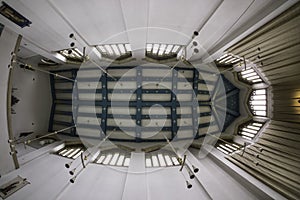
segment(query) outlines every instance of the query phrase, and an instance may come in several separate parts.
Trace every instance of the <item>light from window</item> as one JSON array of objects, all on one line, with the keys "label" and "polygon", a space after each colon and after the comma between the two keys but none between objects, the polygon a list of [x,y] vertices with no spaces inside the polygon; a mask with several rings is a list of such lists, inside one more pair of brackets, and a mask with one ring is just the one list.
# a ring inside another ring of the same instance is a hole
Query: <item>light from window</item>
[{"label": "light from window", "polygon": [[150,168],[151,167],[164,167],[175,166],[180,165],[174,153],[174,155],[172,154],[171,156],[168,152],[166,153],[160,153],[153,155],[146,155],[146,160],[145,158],[146,166],[146,167]]},{"label": "light from window", "polygon": [[119,153],[115,153],[110,163],[112,165],[116,165],[117,160],[119,156]]},{"label": "light from window", "polygon": [[108,165],[115,166],[125,166],[125,167],[129,166],[130,160],[130,154],[123,153],[117,152],[106,152],[102,153],[102,151],[99,156],[96,158],[94,162],[98,164]]},{"label": "light from window", "polygon": [[251,95],[250,98],[249,102],[251,111],[252,111],[253,115],[258,116],[266,116],[267,106],[267,98],[266,89],[257,89],[259,90],[254,90]]},{"label": "light from window", "polygon": [[105,49],[106,48],[109,55],[113,55],[113,51],[110,45],[104,45]]},{"label": "light from window", "polygon": [[153,47],[152,52],[153,54],[157,54],[158,50],[159,50],[159,46],[161,45],[157,44],[154,44]]},{"label": "light from window", "polygon": [[99,164],[103,162],[106,157],[105,155],[101,155],[100,158],[95,162],[98,163],[99,163]]},{"label": "light from window", "polygon": [[112,45],[111,46],[113,50],[115,55],[120,56],[121,54],[121,53],[118,47],[116,47],[118,46],[114,44]]},{"label": "light from window", "polygon": [[240,72],[240,76],[243,80],[252,84],[259,83],[263,82],[263,81],[255,70],[250,66],[249,66],[245,69],[244,69]]},{"label": "light from window", "polygon": [[165,159],[168,166],[172,166],[173,164],[169,155],[165,155]]},{"label": "light from window", "polygon": [[259,122],[252,121],[244,125],[239,128],[240,129],[238,134],[242,136],[245,139],[249,140],[253,140],[256,136],[258,132],[259,132],[263,125],[263,123]]},{"label": "light from window", "polygon": [[128,167],[130,163],[130,158],[125,158],[123,166],[124,166]]},{"label": "light from window", "polygon": [[178,53],[180,46],[179,45],[175,45],[172,50],[171,52],[174,53]]},{"label": "light from window", "polygon": [[160,165],[160,166],[165,167],[166,165],[164,158],[162,154],[158,154],[158,158]]},{"label": "light from window", "polygon": [[163,60],[164,59],[176,58],[177,56],[177,55],[182,48],[184,46],[179,45],[165,44],[157,44],[159,43],[154,44],[148,43],[146,46],[146,56],[153,59]]},{"label": "light from window", "polygon": [[165,51],[166,45],[165,44],[161,44],[159,50],[158,55],[161,55],[159,56],[163,55],[163,54]]},{"label": "light from window", "polygon": [[57,52],[61,55],[64,56],[67,60],[71,61],[75,61],[82,62],[83,60],[83,53],[77,48],[74,48],[70,49],[65,49]]},{"label": "light from window", "polygon": [[167,54],[169,54],[173,48],[173,47],[174,46],[169,44],[166,49],[165,52]]},{"label": "light from window", "polygon": [[216,145],[216,148],[223,153],[227,155],[232,153],[240,149],[241,145],[240,145],[236,143],[231,142],[227,142],[221,141],[219,140]]},{"label": "light from window", "polygon": [[176,157],[174,156],[171,157],[171,158],[174,165],[180,165]]},{"label": "light from window", "polygon": [[117,166],[122,166],[124,161],[125,157],[124,155],[120,155],[118,161],[117,162]]},{"label": "light from window", "polygon": [[73,159],[75,159],[80,156],[80,154],[84,152],[83,150],[80,150],[78,153],[73,156]]},{"label": "light from window", "polygon": [[[127,50],[125,49],[124,45],[119,44],[118,46],[120,51],[121,55],[124,54],[122,55],[126,54]],[[132,50],[128,51],[128,52],[132,52],[130,51]]]},{"label": "light from window", "polygon": [[112,156],[112,154],[108,154],[103,162],[104,165],[106,165],[110,163]]},{"label": "light from window", "polygon": [[234,55],[229,54],[225,54],[223,55],[215,61],[219,62],[218,63],[227,65],[230,64],[236,64],[242,61],[243,60]]},{"label": "light from window", "polygon": [[130,44],[125,44],[125,48],[127,52],[131,52],[132,50]]},{"label": "light from window", "polygon": [[95,46],[96,48],[102,56],[102,57],[112,59],[124,59],[132,56],[132,51],[130,45],[131,44],[107,44],[103,45],[99,45]]},{"label": "light from window", "polygon": [[146,49],[147,52],[151,52],[152,48],[152,44],[147,44]]},{"label": "light from window", "polygon": [[80,148],[77,148],[77,149],[72,152],[72,153],[68,155],[69,158],[73,158],[73,156],[77,154],[80,150]]},{"label": "light from window", "polygon": [[153,165],[153,167],[158,167],[159,165],[158,161],[157,156],[155,156],[155,155],[151,157]]},{"label": "light from window", "polygon": [[66,146],[62,149],[57,152],[57,154],[63,157],[74,159],[75,159],[79,156],[80,156],[81,153],[85,151],[85,148],[84,147],[80,145],[81,146]]},{"label": "light from window", "polygon": [[146,158],[146,167],[152,167],[152,163],[150,158]]}]

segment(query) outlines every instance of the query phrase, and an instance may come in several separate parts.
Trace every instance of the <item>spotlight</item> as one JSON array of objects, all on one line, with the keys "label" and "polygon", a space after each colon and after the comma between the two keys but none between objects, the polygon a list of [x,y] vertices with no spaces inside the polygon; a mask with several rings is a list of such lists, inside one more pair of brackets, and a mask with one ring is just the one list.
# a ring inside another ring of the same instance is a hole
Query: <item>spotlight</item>
[{"label": "spotlight", "polygon": [[185,167],[189,175],[190,179],[194,179],[195,177],[195,176],[188,165],[185,165]]},{"label": "spotlight", "polygon": [[66,168],[70,168],[71,164],[72,166],[73,161],[70,162],[65,164],[65,166]]},{"label": "spotlight", "polygon": [[69,171],[69,174],[73,176],[75,172],[76,168],[72,169],[74,170]]},{"label": "spotlight", "polygon": [[195,173],[199,172],[199,168],[198,168],[193,165],[192,166],[194,173]]},{"label": "spotlight", "polygon": [[186,182],[187,188],[190,189],[192,188],[192,184],[187,181]]},{"label": "spotlight", "polygon": [[194,45],[192,46],[197,46],[199,44],[195,41],[194,40],[192,44]]},{"label": "spotlight", "polygon": [[74,47],[75,45],[75,43],[73,42],[69,44],[71,45],[69,46]]},{"label": "spotlight", "polygon": [[76,177],[75,175],[72,179],[70,179],[71,184],[72,183],[75,183]]},{"label": "spotlight", "polygon": [[199,53],[199,49],[195,48],[194,51],[194,53]]},{"label": "spotlight", "polygon": [[69,36],[70,38],[75,39],[75,37],[73,33],[72,32]]},{"label": "spotlight", "polygon": [[195,175],[190,171],[188,171],[188,173],[190,177],[190,179],[194,179],[195,177]]},{"label": "spotlight", "polygon": [[194,31],[193,35],[194,33],[194,36],[198,36],[199,34],[199,32],[198,31]]},{"label": "spotlight", "polygon": [[70,48],[68,51],[68,54],[71,54],[72,52],[72,50]]}]

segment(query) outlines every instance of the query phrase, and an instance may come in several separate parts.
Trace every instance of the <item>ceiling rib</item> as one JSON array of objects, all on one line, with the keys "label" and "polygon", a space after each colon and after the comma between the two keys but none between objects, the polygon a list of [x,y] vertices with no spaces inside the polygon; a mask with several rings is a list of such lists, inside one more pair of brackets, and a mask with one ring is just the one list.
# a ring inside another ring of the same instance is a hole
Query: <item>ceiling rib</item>
[{"label": "ceiling rib", "polygon": [[228,28],[218,40],[211,45],[211,49],[212,48],[221,40],[222,40],[225,35],[235,26],[244,15],[249,9],[253,4],[255,1],[256,0],[252,0],[252,1],[242,14],[238,17],[236,21]]},{"label": "ceiling rib", "polygon": [[[132,0],[128,1],[120,0],[121,8],[126,29],[129,42],[131,44],[132,52],[133,57],[140,60],[144,58],[145,56],[145,50],[147,38],[146,39],[147,34],[148,15],[147,11],[148,9],[148,0],[147,2],[136,0]],[[139,5],[134,7],[130,5]],[[135,9],[137,6],[139,9]]]}]

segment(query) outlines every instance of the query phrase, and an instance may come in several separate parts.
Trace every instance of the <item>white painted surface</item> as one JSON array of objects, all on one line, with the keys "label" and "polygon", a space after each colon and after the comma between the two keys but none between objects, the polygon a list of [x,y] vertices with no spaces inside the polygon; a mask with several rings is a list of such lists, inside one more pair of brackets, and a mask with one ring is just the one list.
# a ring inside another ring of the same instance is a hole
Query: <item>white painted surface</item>
[{"label": "white painted surface", "polygon": [[133,57],[138,58],[144,58],[145,54],[145,50],[147,41],[147,32],[149,13],[149,0],[147,1],[133,0],[120,0],[121,7],[122,11],[122,17],[126,28],[127,29],[123,31],[126,32],[130,45],[131,45]]},{"label": "white painted surface", "polygon": [[193,35],[193,31],[198,31],[199,27],[203,25],[205,21],[213,12],[214,8],[219,4],[220,4],[221,0],[210,0],[212,1],[198,0],[178,1],[174,2],[173,0],[153,1],[149,0],[149,27],[157,27],[159,28],[149,29],[148,32],[148,37],[147,39],[149,43],[156,43],[179,44],[186,45]]},{"label": "white painted surface", "polygon": [[[181,200],[209,199],[203,188],[194,180],[189,180],[193,185],[192,189],[187,189],[185,181],[178,167],[171,167],[153,170],[153,168],[145,168],[144,154],[136,153],[132,153],[131,162],[129,168],[119,167],[111,167],[90,163],[87,167],[76,179],[74,184],[68,183],[71,177],[68,173],[68,170],[63,165],[71,160],[56,155],[46,154],[31,161],[20,168],[4,176],[0,180],[0,185],[4,183],[18,175],[28,179],[31,184],[23,188],[7,199],[9,200],[16,200],[20,199],[25,200],[43,199],[48,200],[58,199],[67,200],[97,199],[114,200],[126,199],[151,200],[164,200],[168,199]],[[200,172],[196,174],[198,178],[211,197],[218,200],[245,199],[253,200],[258,199],[256,195],[243,186],[221,168],[208,157],[199,161],[188,152],[189,160],[195,165],[200,168]],[[185,170],[184,172],[186,177],[188,177]]]},{"label": "white painted surface", "polygon": [[18,67],[13,68],[12,78],[13,76],[12,82],[13,88],[18,88],[12,94],[20,100],[17,104],[13,106],[16,114],[12,115],[12,127],[14,136],[18,138],[21,132],[30,132],[32,131],[36,134],[44,134],[48,132],[48,127],[51,109],[52,101],[50,84],[49,75],[41,72],[35,71],[25,70]]},{"label": "white painted surface", "polygon": [[[120,0],[105,1],[103,0],[93,0],[88,2],[84,2],[77,0],[67,0],[63,1],[53,0],[26,0],[22,1],[14,0],[10,0],[9,4],[19,12],[32,21],[31,27],[22,29],[8,20],[4,17],[0,15],[0,20],[15,31],[23,34],[27,40],[29,49],[49,58],[55,59],[51,52],[65,48],[69,48],[69,45],[72,40],[68,37],[70,33],[74,33],[77,37],[76,46],[82,47],[84,44],[82,38],[91,45],[106,43],[131,43],[134,47],[145,47],[145,42],[160,43],[182,44],[186,45],[193,33],[203,26],[201,32],[201,45],[204,45],[204,49],[208,51],[217,46],[220,48],[233,39],[231,35],[237,36],[249,29],[262,19],[266,15],[274,10],[288,0],[277,0],[275,4],[273,0],[255,0],[248,11],[247,9],[253,0],[236,1],[238,0],[227,0],[223,2],[220,8],[214,14],[213,10],[220,0],[207,1],[201,0],[176,1],[164,0],[160,1],[150,0],[139,1],[135,0],[126,1]],[[139,30],[127,33],[131,28],[143,28]],[[133,52],[139,57],[145,55],[141,52]],[[204,26],[206,19],[208,23]],[[244,16],[240,16],[245,12]]]},{"label": "white painted surface", "polygon": [[[37,54],[30,50],[25,47],[20,46],[22,47],[18,48],[20,49],[18,53],[18,56],[22,58],[23,59],[28,59],[32,57],[37,55]],[[21,41],[21,46],[23,42],[24,45],[24,40],[22,43]]]},{"label": "white painted surface", "polygon": [[22,144],[17,144],[15,148],[18,153],[17,155],[18,157],[19,158],[26,154],[27,154],[36,150],[36,149],[30,146]]},{"label": "white painted surface", "polygon": [[194,155],[188,151],[187,154],[189,161],[199,168],[200,170],[196,175],[196,176],[205,188],[212,198],[212,199],[217,200],[217,199],[221,200],[242,199],[253,200],[258,199],[256,195],[252,193],[227,173],[207,156],[203,158],[195,154],[196,157],[192,156]]},{"label": "white painted surface", "polygon": [[57,142],[52,143],[38,149],[35,149],[31,147],[30,148],[27,144],[27,148],[29,147],[30,151],[23,153],[23,155],[18,154],[18,159],[20,166],[24,165],[24,164],[28,163],[37,158],[49,153],[49,152],[53,152],[57,151],[62,148],[63,148],[65,144],[61,141],[57,141]]},{"label": "white painted surface", "polygon": [[[184,177],[179,171],[179,167],[171,167],[159,169],[153,172],[147,172],[147,177],[148,199],[155,200],[164,200],[168,199],[177,200],[191,200],[198,199],[205,200],[209,198],[198,184],[191,180],[188,181],[194,186],[190,189],[187,189],[186,183]],[[154,169],[148,169],[148,171],[152,171]],[[184,175],[188,178],[187,174]]]},{"label": "white painted surface", "polygon": [[9,71],[8,66],[10,63],[11,56],[11,52],[13,52],[16,42],[18,35],[12,32],[5,27],[0,38],[0,130],[1,128],[0,137],[0,174],[4,174],[14,169],[14,166],[12,158],[9,153],[10,149],[8,142],[8,136],[7,115],[7,95],[8,81],[8,77]]},{"label": "white painted surface", "polygon": [[18,175],[24,178],[27,178],[30,184],[26,186],[6,199],[10,200],[30,200],[47,199],[52,200],[56,198],[56,197],[65,186],[69,184],[69,180],[70,176],[68,172],[64,166],[69,160],[65,158],[60,157],[53,155],[46,154],[45,156],[38,158],[16,170],[1,178],[0,181],[0,185],[8,181]]},{"label": "white painted surface", "polygon": [[97,200],[101,199],[106,200],[121,200],[123,192],[124,185],[126,178],[126,170],[124,173],[124,168],[120,170],[105,166],[96,164],[89,164],[86,169],[82,172],[78,178],[77,178],[75,183],[70,185],[66,190],[58,199],[65,200]]},{"label": "white painted surface", "polygon": [[131,155],[130,165],[129,166],[125,184],[124,187],[124,192],[122,198],[124,200],[136,200],[147,199],[147,194],[145,166],[145,154],[143,153],[136,153],[132,152]]},{"label": "white painted surface", "polygon": [[262,199],[266,200],[267,199],[283,199],[281,200],[287,199],[269,187],[249,174],[247,172],[235,165],[231,162],[225,158],[223,153],[216,149],[213,149],[209,155],[209,158],[222,168],[229,175],[237,180],[239,180],[243,185],[245,187],[249,190],[254,194]]}]

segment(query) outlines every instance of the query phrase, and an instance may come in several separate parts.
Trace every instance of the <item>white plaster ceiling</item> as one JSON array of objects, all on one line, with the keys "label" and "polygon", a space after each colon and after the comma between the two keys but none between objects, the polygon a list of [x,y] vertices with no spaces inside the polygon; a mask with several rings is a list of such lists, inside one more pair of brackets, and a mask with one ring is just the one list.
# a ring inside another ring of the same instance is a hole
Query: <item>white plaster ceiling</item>
[{"label": "white plaster ceiling", "polygon": [[[78,39],[77,46],[116,43],[130,43],[133,49],[144,49],[147,43],[166,43],[187,45],[194,32],[201,28],[197,39],[207,52],[216,47],[224,45],[228,40],[232,40],[231,35],[237,35],[254,25],[269,13],[273,11],[280,6],[289,1],[287,0],[212,0],[189,0],[183,1],[175,0],[92,0],[88,1],[74,0],[11,0],[6,2],[27,18],[32,21],[32,25],[22,29],[5,18],[0,14],[0,22],[17,32],[23,35],[25,43],[29,43],[26,48],[51,59],[53,56],[51,52],[67,48],[72,40],[68,37],[70,33],[75,33]],[[144,51],[134,52],[134,57],[143,57]]]}]

